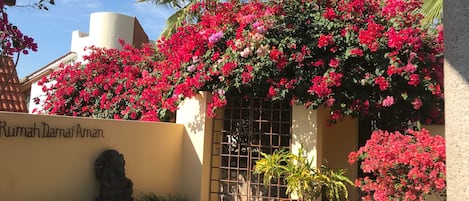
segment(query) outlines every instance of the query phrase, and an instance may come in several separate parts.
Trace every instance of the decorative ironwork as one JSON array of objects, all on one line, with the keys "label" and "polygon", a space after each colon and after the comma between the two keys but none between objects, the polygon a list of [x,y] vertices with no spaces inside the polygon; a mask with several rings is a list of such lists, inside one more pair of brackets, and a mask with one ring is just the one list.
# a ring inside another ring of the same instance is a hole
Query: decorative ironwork
[{"label": "decorative ironwork", "polygon": [[275,150],[282,148],[289,149],[291,144],[291,107],[288,102],[276,102],[268,101],[258,98],[229,97],[227,106],[217,114],[217,118],[214,119],[212,155],[211,180],[210,185],[210,201],[273,201],[289,197],[285,194],[286,186],[281,179],[271,181],[271,185],[267,186],[263,184],[262,175],[253,174],[255,162],[261,157],[260,152],[271,153]]}]

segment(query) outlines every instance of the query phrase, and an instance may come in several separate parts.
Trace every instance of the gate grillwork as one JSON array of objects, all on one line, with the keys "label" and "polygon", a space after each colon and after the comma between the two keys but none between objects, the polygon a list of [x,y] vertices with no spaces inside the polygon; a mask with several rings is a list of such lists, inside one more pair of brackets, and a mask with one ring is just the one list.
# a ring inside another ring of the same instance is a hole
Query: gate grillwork
[{"label": "gate grillwork", "polygon": [[289,149],[291,144],[291,107],[288,102],[275,102],[263,100],[262,98],[252,98],[230,97],[227,104],[224,109],[219,112],[214,120],[213,135],[212,157],[210,191],[210,201],[276,201],[289,197],[285,194],[286,186],[282,179],[272,180],[270,185],[266,187],[263,183],[262,175],[253,174],[255,163],[261,157],[260,152],[271,153],[275,150],[282,148]]}]

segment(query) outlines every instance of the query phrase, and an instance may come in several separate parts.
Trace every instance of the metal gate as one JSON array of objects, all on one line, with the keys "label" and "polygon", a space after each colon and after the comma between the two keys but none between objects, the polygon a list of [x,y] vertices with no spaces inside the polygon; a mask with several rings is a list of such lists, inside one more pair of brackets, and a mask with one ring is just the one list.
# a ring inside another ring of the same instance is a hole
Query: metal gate
[{"label": "metal gate", "polygon": [[285,194],[286,186],[282,179],[272,180],[269,186],[264,186],[262,175],[253,174],[255,163],[261,157],[260,152],[267,153],[271,153],[275,150],[282,148],[289,149],[291,144],[291,107],[288,102],[270,101],[258,98],[228,97],[228,103],[224,109],[219,111],[214,121],[213,130],[213,136],[210,190],[210,201],[276,201],[289,197]]}]

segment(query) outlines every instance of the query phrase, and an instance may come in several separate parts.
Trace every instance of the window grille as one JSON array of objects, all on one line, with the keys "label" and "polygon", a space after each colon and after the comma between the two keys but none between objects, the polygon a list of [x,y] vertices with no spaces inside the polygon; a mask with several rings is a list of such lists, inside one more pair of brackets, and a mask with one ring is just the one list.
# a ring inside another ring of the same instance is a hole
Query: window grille
[{"label": "window grille", "polygon": [[289,196],[285,195],[286,187],[282,179],[272,180],[269,186],[264,186],[262,175],[253,174],[255,163],[261,157],[260,152],[269,154],[278,149],[283,148],[289,150],[291,143],[291,107],[287,101],[269,101],[259,98],[228,97],[228,103],[223,110],[219,110],[213,124],[212,156],[210,190],[210,201],[276,201]]}]

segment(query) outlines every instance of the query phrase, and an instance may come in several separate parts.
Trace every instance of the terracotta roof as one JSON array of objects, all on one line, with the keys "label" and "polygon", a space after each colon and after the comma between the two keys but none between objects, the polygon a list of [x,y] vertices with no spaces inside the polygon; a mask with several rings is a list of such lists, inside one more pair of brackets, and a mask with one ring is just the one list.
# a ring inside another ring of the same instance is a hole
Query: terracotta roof
[{"label": "terracotta roof", "polygon": [[0,111],[21,112],[28,112],[25,99],[20,89],[20,84],[14,63],[11,57],[0,57]]}]

